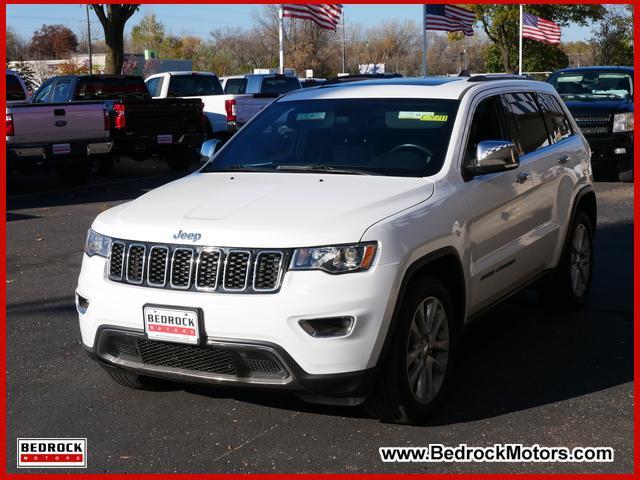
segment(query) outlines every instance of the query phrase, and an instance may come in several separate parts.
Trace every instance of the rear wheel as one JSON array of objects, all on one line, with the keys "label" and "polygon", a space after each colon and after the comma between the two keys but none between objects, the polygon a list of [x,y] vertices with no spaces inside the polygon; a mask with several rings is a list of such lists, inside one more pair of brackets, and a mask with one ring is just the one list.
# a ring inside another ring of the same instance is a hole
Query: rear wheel
[{"label": "rear wheel", "polygon": [[448,390],[456,354],[458,337],[457,324],[450,294],[444,284],[438,279],[431,277],[423,277],[420,281],[413,285],[405,298],[398,325],[394,334],[388,355],[382,368],[373,393],[366,401],[365,407],[371,415],[387,422],[398,423],[421,424],[442,404]]},{"label": "rear wheel", "polygon": [[58,166],[57,169],[58,174],[63,184],[67,186],[77,186],[84,185],[87,181],[91,174],[91,164],[87,159],[82,161],[75,161],[68,164]]},{"label": "rear wheel", "polygon": [[583,210],[578,210],[568,233],[568,241],[558,266],[551,276],[543,280],[541,291],[544,303],[565,309],[574,310],[580,308],[586,303],[592,281],[593,265],[593,227],[589,218]]},{"label": "rear wheel", "polygon": [[171,171],[178,172],[184,171],[189,169],[194,161],[199,157],[199,153],[195,149],[189,148],[181,148],[177,149],[172,149],[168,154],[166,158],[167,163]]}]

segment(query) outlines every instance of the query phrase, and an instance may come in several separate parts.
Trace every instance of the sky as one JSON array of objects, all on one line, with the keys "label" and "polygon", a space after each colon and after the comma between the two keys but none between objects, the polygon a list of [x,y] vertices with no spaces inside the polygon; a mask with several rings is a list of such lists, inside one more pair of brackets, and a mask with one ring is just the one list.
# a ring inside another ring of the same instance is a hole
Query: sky
[{"label": "sky", "polygon": [[[167,33],[178,35],[189,34],[206,38],[211,30],[222,27],[251,27],[254,22],[254,14],[260,11],[261,5],[222,4],[218,5],[186,4],[165,4],[157,5],[149,4],[143,6],[127,23],[128,30],[147,13],[154,13],[159,21],[164,23]],[[14,31],[27,39],[44,24],[64,24],[78,34],[86,28],[86,8],[84,4],[31,4],[29,5],[6,5],[6,13],[7,27],[11,27]],[[374,26],[386,20],[412,20],[419,22],[421,17],[422,5],[412,4],[361,4],[357,5],[343,5],[347,28],[350,23],[358,23],[366,27]],[[571,41],[586,40],[591,36],[590,27],[571,25],[563,30],[562,41]],[[102,29],[95,14],[91,11],[90,16],[92,28],[92,36],[97,39],[102,38]]]}]

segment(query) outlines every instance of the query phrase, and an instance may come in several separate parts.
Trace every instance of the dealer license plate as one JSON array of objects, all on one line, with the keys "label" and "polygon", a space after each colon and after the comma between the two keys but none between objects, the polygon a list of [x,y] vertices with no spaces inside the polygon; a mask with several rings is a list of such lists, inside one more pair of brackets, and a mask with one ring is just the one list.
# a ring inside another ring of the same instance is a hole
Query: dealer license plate
[{"label": "dealer license plate", "polygon": [[191,344],[197,344],[199,341],[198,318],[198,313],[194,310],[170,308],[145,306],[143,310],[145,330],[149,339]]},{"label": "dealer license plate", "polygon": [[69,154],[71,150],[70,144],[68,143],[64,143],[66,144],[53,144],[52,148],[52,152],[54,155],[63,154]]},{"label": "dealer license plate", "polygon": [[157,138],[157,143],[160,144],[171,144],[173,143],[171,134],[166,134],[168,135],[158,135]]}]

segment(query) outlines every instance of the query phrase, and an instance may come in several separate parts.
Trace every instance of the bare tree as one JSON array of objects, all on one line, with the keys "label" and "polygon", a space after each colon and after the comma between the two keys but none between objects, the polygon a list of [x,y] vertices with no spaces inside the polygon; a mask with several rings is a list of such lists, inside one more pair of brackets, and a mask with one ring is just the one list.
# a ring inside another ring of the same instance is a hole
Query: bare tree
[{"label": "bare tree", "polygon": [[91,5],[103,27],[106,47],[105,73],[120,73],[124,59],[124,28],[126,23],[137,10],[139,6],[138,4],[94,4]]}]

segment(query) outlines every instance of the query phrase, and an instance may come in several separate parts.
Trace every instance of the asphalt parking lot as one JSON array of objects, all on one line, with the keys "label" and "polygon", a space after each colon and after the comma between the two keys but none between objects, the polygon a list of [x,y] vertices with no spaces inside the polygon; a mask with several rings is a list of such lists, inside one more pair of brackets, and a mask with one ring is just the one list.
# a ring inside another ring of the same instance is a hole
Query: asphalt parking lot
[{"label": "asphalt parking lot", "polygon": [[[7,204],[7,318],[8,406],[7,459],[9,471],[16,471],[16,437],[88,437],[88,472],[102,473],[185,472],[237,473],[252,472],[405,472],[440,473],[518,472],[627,473],[633,471],[633,184],[598,183],[599,221],[597,233],[595,274],[591,300],[586,310],[568,315],[547,311],[533,291],[525,291],[472,325],[466,332],[451,399],[428,426],[413,427],[384,424],[368,417],[362,408],[311,406],[288,394],[214,389],[179,385],[161,392],[133,391],[117,385],[82,351],[73,299],[86,231],[97,213],[175,178],[162,163],[118,166],[111,177],[94,179],[84,188],[64,189],[48,176],[20,178],[10,189]],[[555,446],[605,446],[615,448],[614,463],[550,464],[383,464],[377,455],[380,446],[421,446],[432,444],[487,446],[496,443]]]}]

